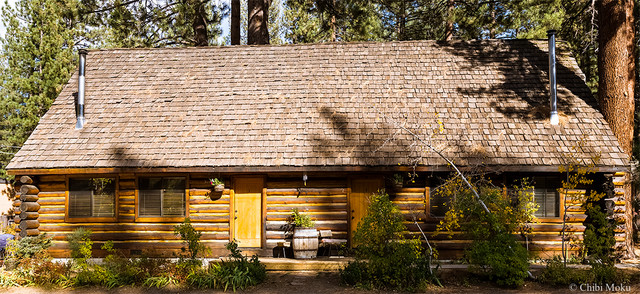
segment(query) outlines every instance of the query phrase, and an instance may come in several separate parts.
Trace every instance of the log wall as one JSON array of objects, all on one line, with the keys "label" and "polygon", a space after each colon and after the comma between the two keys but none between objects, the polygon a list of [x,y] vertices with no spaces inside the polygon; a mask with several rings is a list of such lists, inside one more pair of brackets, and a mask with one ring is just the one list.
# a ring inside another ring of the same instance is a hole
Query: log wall
[{"label": "log wall", "polygon": [[[96,257],[104,253],[98,248],[107,240],[113,240],[116,248],[122,249],[124,254],[172,257],[178,255],[183,244],[173,232],[173,227],[180,222],[136,222],[135,216],[136,174],[115,174],[101,177],[117,177],[117,204],[115,221],[105,222],[65,222],[65,200],[67,196],[67,175],[50,175],[33,177],[33,183],[24,183],[15,188],[19,192],[14,203],[15,220],[19,225],[20,234],[46,233],[53,237],[54,246],[50,250],[54,257],[69,257],[66,236],[76,229],[82,227],[92,230]],[[316,177],[305,185],[297,178],[269,174],[265,180],[263,211],[259,212],[264,216],[262,232],[264,254],[269,254],[278,242],[287,240],[285,226],[292,209],[296,208],[314,218],[318,230],[331,230],[334,238],[346,241],[350,238],[349,225],[349,174],[323,178]],[[208,195],[211,186],[209,182],[210,174],[195,174],[184,175],[188,182],[188,214],[195,228],[203,233],[202,238],[204,244],[211,248],[213,255],[227,255],[224,245],[232,239],[233,224],[230,215],[233,192],[229,183],[222,196],[212,200]],[[435,232],[439,220],[428,215],[429,187],[413,187],[389,191],[391,200],[400,208],[411,236],[422,237],[414,219],[440,253],[441,258],[456,258],[470,242],[454,231],[453,238]],[[532,251],[543,257],[560,253],[562,246],[562,218],[548,218],[532,224],[534,232],[528,242],[522,241]],[[568,232],[571,237],[579,240],[583,238],[585,211],[581,204],[575,200],[584,190],[567,191]],[[625,239],[623,182],[616,179],[624,178],[624,174],[616,174],[614,181],[616,186],[614,216],[620,224],[616,231],[616,239],[621,247]],[[226,179],[231,179],[231,175],[222,175]]]}]

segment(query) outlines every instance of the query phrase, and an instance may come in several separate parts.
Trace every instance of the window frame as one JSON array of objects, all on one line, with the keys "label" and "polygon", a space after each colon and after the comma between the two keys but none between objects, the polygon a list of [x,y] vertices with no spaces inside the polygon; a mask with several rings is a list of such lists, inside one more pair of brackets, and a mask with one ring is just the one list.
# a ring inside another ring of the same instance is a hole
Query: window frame
[{"label": "window frame", "polygon": [[[190,215],[190,190],[189,188],[190,178],[189,174],[138,174],[135,178],[135,192],[134,207],[135,215],[134,222],[183,222],[186,217],[187,219]],[[185,188],[184,192],[185,198],[185,212],[184,216],[140,216],[140,178],[179,178],[177,177],[184,178],[185,182]]]},{"label": "window frame", "polygon": [[[65,178],[65,191],[64,220],[71,223],[78,222],[116,222],[119,216],[119,179],[118,175],[75,175],[71,176],[67,175]],[[114,217],[95,217],[91,216],[75,217],[70,216],[70,180],[77,179],[91,179],[94,178],[109,178],[115,180],[114,203]]]},{"label": "window frame", "polygon": [[[553,186],[557,188],[555,188],[555,196],[557,197],[558,215],[556,216],[537,216],[534,212],[534,217],[541,220],[548,221],[562,221],[564,217],[565,213],[565,208],[564,201],[565,192],[562,186],[562,182],[559,177],[560,176],[556,177],[547,175],[543,175],[539,176],[533,176],[533,187],[534,193],[533,197],[534,197],[533,201],[535,202],[535,192],[536,182],[541,179],[544,183],[541,188],[547,190],[554,189],[553,187],[549,188],[549,186]],[[553,179],[553,183],[549,184],[549,179]],[[559,184],[554,184],[556,180]],[[538,212],[540,209],[538,207]]]}]

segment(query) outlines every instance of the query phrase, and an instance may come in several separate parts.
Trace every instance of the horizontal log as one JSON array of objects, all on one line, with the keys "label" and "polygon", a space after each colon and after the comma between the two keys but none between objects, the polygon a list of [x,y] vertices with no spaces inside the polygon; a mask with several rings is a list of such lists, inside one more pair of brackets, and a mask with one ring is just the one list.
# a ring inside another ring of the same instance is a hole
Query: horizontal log
[{"label": "horizontal log", "polygon": [[66,191],[66,186],[65,182],[49,182],[47,183],[42,183],[38,185],[40,191],[45,192],[62,192]]},{"label": "horizontal log", "polygon": [[229,213],[229,207],[230,206],[227,205],[223,206],[217,206],[205,207],[201,206],[197,207],[191,206],[189,208],[190,214],[193,213]]},{"label": "horizontal log", "polygon": [[[333,178],[329,179],[315,180],[310,176],[311,179],[307,180],[306,187],[320,188],[343,188],[347,187],[347,178]],[[294,180],[290,179],[289,180],[275,179],[269,179],[266,184],[268,189],[283,189],[290,188],[305,187],[305,185],[300,176],[299,178]]]},{"label": "horizontal log", "polygon": [[189,203],[192,204],[227,204],[228,206],[229,202],[229,197],[225,197],[223,196],[222,198],[214,200],[211,200],[211,199],[207,197],[205,199],[205,197],[197,199],[192,199],[194,198],[189,199]]},{"label": "horizontal log", "polygon": [[24,184],[31,184],[33,183],[33,179],[31,177],[27,176],[21,176],[20,178],[20,182]]},{"label": "horizontal log", "polygon": [[[290,238],[292,235],[292,233],[286,233],[283,231],[266,231],[266,238],[269,239],[281,239]],[[338,232],[340,231],[332,231],[332,238],[335,239],[346,239],[348,234],[346,231]]]},{"label": "horizontal log", "polygon": [[[90,228],[94,232],[108,232],[119,231],[123,232],[130,231],[140,232],[147,231],[166,231],[171,232],[178,223],[173,224],[157,223],[86,223],[68,224],[41,224],[40,228],[47,231],[70,232],[80,227]],[[191,223],[197,231],[206,232],[229,231],[229,224],[221,223]]]},{"label": "horizontal log", "polygon": [[135,190],[126,190],[122,189],[118,191],[119,198],[120,197],[135,197]]},{"label": "horizontal log", "polygon": [[30,229],[26,230],[21,230],[19,234],[21,237],[32,236],[36,236],[40,233],[38,229]]},{"label": "horizontal log", "polygon": [[41,199],[49,197],[61,197],[64,199],[66,196],[66,192],[62,191],[49,192],[45,192],[41,191],[38,195],[40,198]]},{"label": "horizontal log", "polygon": [[[316,222],[316,228],[319,230],[348,231],[347,221],[345,220],[344,222],[334,223],[326,223]],[[279,222],[267,221],[265,226],[268,231],[280,231],[285,229],[286,222]]]},{"label": "horizontal log", "polygon": [[194,214],[190,214],[190,218],[192,222],[229,222],[229,215],[208,215]]},{"label": "horizontal log", "polygon": [[303,212],[316,212],[339,211],[346,211],[347,207],[346,203],[338,203],[334,205],[308,205],[286,206],[267,206],[267,212],[283,212],[291,214],[292,210],[296,208]]},{"label": "horizontal log", "polygon": [[65,221],[65,219],[64,214],[60,215],[61,214],[41,214],[38,218],[38,220],[42,223],[60,223]]},{"label": "horizontal log", "polygon": [[20,213],[19,217],[24,220],[34,220],[38,219],[39,215],[39,213],[37,212],[26,212],[26,211]]},{"label": "horizontal log", "polygon": [[41,205],[41,206],[54,205],[64,205],[65,203],[65,199],[60,197],[51,197],[47,198],[42,198],[38,199],[38,203],[42,204]]},{"label": "horizontal log", "polygon": [[[315,213],[313,212],[307,213],[313,221],[320,220],[337,220],[346,219],[347,215],[346,210],[341,212],[333,213],[334,214],[324,213]],[[286,221],[290,217],[290,213],[273,213],[275,214],[267,213],[267,221]]]},{"label": "horizontal log", "polygon": [[55,213],[53,214],[65,213],[65,209],[64,206],[41,206],[39,210],[37,211],[40,212],[42,214],[48,214]]},{"label": "horizontal log", "polygon": [[346,195],[337,197],[333,196],[328,196],[312,197],[308,196],[302,197],[297,197],[293,196],[289,197],[276,197],[272,196],[267,198],[267,206],[281,204],[299,204],[322,203],[347,203],[347,199]]},{"label": "horizontal log", "polygon": [[20,191],[21,195],[37,195],[40,191],[37,187],[33,185],[29,185],[25,184],[20,187]]},{"label": "horizontal log", "polygon": [[[114,249],[137,249],[141,250],[150,249],[180,249],[186,246],[182,240],[168,240],[164,241],[158,240],[134,240],[130,241],[113,241]],[[230,241],[226,240],[204,240],[200,243],[208,247],[216,247],[225,245]],[[64,250],[69,250],[68,242],[64,241],[55,240],[51,249]],[[96,241],[93,245],[93,250],[99,250],[101,246],[106,242],[103,241]]]},{"label": "horizontal log", "polygon": [[39,228],[40,225],[38,220],[27,220],[23,219],[20,223],[19,226],[21,230],[35,229]]},{"label": "horizontal log", "polygon": [[303,188],[285,189],[277,188],[275,189],[267,189],[267,196],[272,195],[347,195],[347,188]]},{"label": "horizontal log", "polygon": [[36,202],[22,202],[20,206],[20,210],[23,211],[34,212],[39,210],[41,205]]},{"label": "horizontal log", "polygon": [[64,182],[66,179],[64,175],[43,175],[38,177],[40,183],[47,182]]},{"label": "horizontal log", "polygon": [[410,210],[424,211],[425,209],[425,204],[423,203],[393,203],[401,210],[405,210],[412,211]]},{"label": "horizontal log", "polygon": [[134,180],[125,180],[121,179],[119,182],[119,185],[120,189],[125,190],[135,190],[136,188],[136,184]]},{"label": "horizontal log", "polygon": [[[530,224],[531,228],[536,231],[539,231],[544,232],[542,231],[551,232],[560,232],[563,228],[562,224]],[[566,227],[565,231],[572,232],[582,232],[586,229],[584,225],[570,225]]]},{"label": "horizontal log", "polygon": [[[149,233],[145,232],[116,232],[110,233],[92,232],[91,237],[91,241],[133,241],[140,240],[138,241],[151,240],[180,240],[180,237],[172,232],[153,232]],[[229,240],[229,232],[215,232],[203,233],[200,239],[201,241],[210,240]],[[68,233],[49,233],[55,241],[56,240],[65,241],[67,237]]]},{"label": "horizontal log", "polygon": [[37,202],[39,199],[38,195],[25,194],[21,194],[20,196],[20,200],[24,202]]}]

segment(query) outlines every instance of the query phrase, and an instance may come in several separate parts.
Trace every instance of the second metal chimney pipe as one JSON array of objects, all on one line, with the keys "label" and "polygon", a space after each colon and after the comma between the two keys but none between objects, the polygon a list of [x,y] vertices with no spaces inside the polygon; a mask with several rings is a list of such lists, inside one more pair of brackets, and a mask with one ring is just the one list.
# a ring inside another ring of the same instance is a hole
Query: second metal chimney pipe
[{"label": "second metal chimney pipe", "polygon": [[555,42],[555,38],[556,30],[551,30],[547,31],[548,37],[549,59],[549,72],[550,94],[550,121],[551,125],[559,125],[559,120],[557,108],[557,94],[556,71],[556,53],[555,51],[556,47]]},{"label": "second metal chimney pipe", "polygon": [[79,53],[79,71],[78,88],[78,92],[76,106],[76,115],[77,121],[75,129],[82,129],[85,123],[84,110],[85,86],[85,72],[87,49],[80,49],[78,53]]}]

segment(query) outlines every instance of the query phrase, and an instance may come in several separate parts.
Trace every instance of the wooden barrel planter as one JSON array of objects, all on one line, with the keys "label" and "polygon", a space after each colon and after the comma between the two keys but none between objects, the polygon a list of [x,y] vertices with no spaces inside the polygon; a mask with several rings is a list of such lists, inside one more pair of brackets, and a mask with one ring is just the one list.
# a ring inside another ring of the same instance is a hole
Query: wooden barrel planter
[{"label": "wooden barrel planter", "polygon": [[314,228],[294,228],[293,243],[294,258],[299,259],[305,259],[316,258],[318,249],[318,231]]}]

